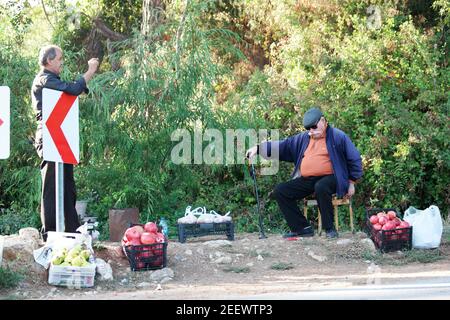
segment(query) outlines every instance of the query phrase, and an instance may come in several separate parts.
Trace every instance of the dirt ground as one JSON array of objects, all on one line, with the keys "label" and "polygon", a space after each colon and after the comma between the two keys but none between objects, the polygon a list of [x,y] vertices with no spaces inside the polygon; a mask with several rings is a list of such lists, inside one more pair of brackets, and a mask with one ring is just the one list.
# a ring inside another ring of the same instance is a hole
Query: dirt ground
[{"label": "dirt ground", "polygon": [[225,235],[206,236],[195,238],[188,238],[184,244],[174,240],[169,241],[167,252],[167,267],[161,270],[169,275],[164,278],[155,278],[155,271],[131,271],[128,260],[122,255],[119,243],[105,242],[97,242],[94,247],[96,256],[110,263],[113,271],[113,280],[101,281],[96,277],[94,287],[78,289],[52,286],[48,284],[48,273],[30,274],[14,289],[0,291],[0,296],[4,299],[62,300],[71,299],[89,300],[102,299],[168,299],[172,300],[187,299],[225,299],[242,295],[282,292],[288,290],[296,290],[340,284],[346,286],[374,283],[382,278],[398,279],[415,276],[419,272],[438,273],[450,270],[450,232],[446,227],[440,249],[428,250],[397,251],[383,254],[373,248],[364,233],[341,232],[339,238],[330,240],[323,235],[289,241],[285,240],[278,234],[267,234],[267,239],[259,239],[259,233],[240,233],[235,235],[234,241],[228,241]]}]

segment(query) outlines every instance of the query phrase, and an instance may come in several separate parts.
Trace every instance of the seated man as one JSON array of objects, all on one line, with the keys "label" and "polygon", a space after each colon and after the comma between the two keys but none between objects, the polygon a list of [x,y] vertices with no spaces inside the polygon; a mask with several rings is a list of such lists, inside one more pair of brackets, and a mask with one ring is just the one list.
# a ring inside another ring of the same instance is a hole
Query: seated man
[{"label": "seated man", "polygon": [[279,160],[295,163],[295,168],[291,180],[280,184],[276,186],[272,195],[277,201],[291,231],[282,237],[288,238],[298,236],[306,237],[314,235],[314,230],[298,208],[297,201],[315,193],[327,239],[338,237],[333,221],[332,195],[336,193],[338,197],[352,197],[355,192],[355,182],[363,176],[361,155],[348,136],[340,130],[329,125],[319,108],[311,108],[304,114],[303,125],[307,131],[280,141],[264,142],[247,150],[246,155],[250,160],[258,154],[265,158],[269,158],[274,150],[278,150]]}]

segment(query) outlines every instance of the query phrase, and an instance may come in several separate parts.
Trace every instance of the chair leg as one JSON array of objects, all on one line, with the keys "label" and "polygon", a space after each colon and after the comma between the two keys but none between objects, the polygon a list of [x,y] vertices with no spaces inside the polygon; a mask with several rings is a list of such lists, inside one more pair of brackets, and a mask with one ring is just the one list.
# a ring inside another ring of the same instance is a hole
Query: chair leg
[{"label": "chair leg", "polygon": [[334,215],[335,225],[336,231],[339,231],[338,213],[338,207],[336,204],[334,207]]}]

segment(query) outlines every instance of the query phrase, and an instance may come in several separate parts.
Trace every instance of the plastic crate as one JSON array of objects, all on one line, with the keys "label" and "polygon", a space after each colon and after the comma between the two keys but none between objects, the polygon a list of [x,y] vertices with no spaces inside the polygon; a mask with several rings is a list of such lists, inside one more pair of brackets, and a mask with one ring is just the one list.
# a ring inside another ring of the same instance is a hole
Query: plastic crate
[{"label": "plastic crate", "polygon": [[207,223],[185,224],[178,224],[178,236],[179,242],[184,243],[188,237],[198,237],[210,235],[226,235],[228,240],[234,240],[234,226],[233,222],[224,222],[220,223]]},{"label": "plastic crate", "polygon": [[365,228],[366,232],[374,242],[376,247],[382,252],[388,252],[400,250],[411,250],[412,246],[412,226],[405,228],[396,229],[388,230],[375,230],[369,219],[373,215],[375,215],[379,212],[383,211],[387,213],[388,211],[392,211],[396,212],[396,216],[401,219],[402,218],[398,211],[393,208],[371,208],[366,210],[366,224]]},{"label": "plastic crate", "polygon": [[82,267],[70,266],[63,266],[50,264],[49,273],[48,283],[52,285],[61,286],[72,288],[81,288],[92,287],[94,286],[94,282],[96,270],[96,265],[93,263],[91,263],[87,266]]},{"label": "plastic crate", "polygon": [[163,243],[148,244],[142,245],[134,245],[124,246],[124,250],[130,264],[131,271],[142,271],[160,269],[166,267],[167,263],[167,246],[168,244],[167,241]]}]

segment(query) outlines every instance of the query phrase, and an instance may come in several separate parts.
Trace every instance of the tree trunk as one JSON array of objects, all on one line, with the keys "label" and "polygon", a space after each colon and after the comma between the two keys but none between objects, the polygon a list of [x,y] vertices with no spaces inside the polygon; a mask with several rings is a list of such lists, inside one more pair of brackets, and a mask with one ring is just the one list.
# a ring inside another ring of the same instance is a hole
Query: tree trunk
[{"label": "tree trunk", "polygon": [[154,29],[160,25],[164,21],[165,4],[163,0],[143,0],[142,11],[142,17],[141,32],[145,37],[149,37]]}]

